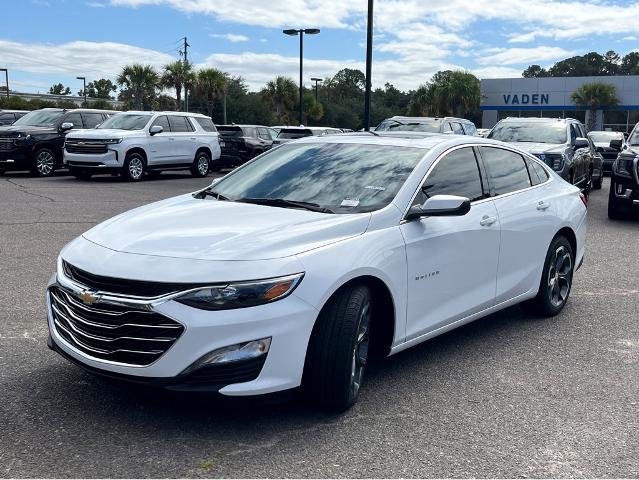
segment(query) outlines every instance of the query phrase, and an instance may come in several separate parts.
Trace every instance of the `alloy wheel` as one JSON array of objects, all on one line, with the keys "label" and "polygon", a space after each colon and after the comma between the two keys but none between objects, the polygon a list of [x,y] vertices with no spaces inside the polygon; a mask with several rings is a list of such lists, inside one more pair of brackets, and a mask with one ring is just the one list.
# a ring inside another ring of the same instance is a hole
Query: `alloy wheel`
[{"label": "alloy wheel", "polygon": [[143,164],[142,160],[138,157],[132,157],[129,162],[128,168],[129,172],[131,178],[136,180],[142,177],[143,169]]},{"label": "alloy wheel", "polygon": [[553,255],[548,273],[548,293],[551,304],[555,307],[561,307],[566,301],[571,288],[572,272],[572,258],[570,252],[564,246],[560,246],[556,250]]},{"label": "alloy wheel", "polygon": [[36,157],[36,168],[39,174],[43,176],[47,176],[51,174],[54,168],[55,159],[53,155],[50,151],[46,150],[41,150]]},{"label": "alloy wheel", "polygon": [[202,176],[206,176],[209,170],[209,161],[207,156],[205,155],[200,155],[198,158],[197,167],[198,171]]},{"label": "alloy wheel", "polygon": [[356,337],[352,355],[351,378],[351,394],[354,398],[359,390],[362,382],[365,366],[367,361],[370,339],[369,335],[371,315],[371,305],[368,301],[362,308],[359,316]]}]

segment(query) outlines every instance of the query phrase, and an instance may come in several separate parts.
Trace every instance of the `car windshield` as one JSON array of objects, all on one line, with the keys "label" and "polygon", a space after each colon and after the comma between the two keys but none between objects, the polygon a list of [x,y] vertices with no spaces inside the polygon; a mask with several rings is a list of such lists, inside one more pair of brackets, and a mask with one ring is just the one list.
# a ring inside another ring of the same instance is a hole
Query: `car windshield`
[{"label": "car windshield", "polygon": [[632,133],[628,141],[629,144],[634,146],[639,145],[639,129],[635,128]]},{"label": "car windshield", "polygon": [[386,120],[376,127],[375,131],[407,131],[420,132],[439,133],[441,124],[439,121],[403,121],[391,119]]},{"label": "car windshield", "polygon": [[496,125],[488,135],[489,138],[506,142],[520,142],[537,143],[560,144],[567,142],[566,124],[561,123],[523,122],[504,122]]},{"label": "car windshield", "polygon": [[619,132],[591,132],[587,134],[592,140],[593,142],[598,143],[608,143],[612,140],[618,139],[623,139],[623,134]]},{"label": "car windshield", "polygon": [[284,139],[296,139],[311,136],[314,134],[310,129],[282,129],[279,133],[277,138]]},{"label": "car windshield", "polygon": [[103,129],[135,130],[143,130],[151,118],[151,115],[137,114],[116,114],[106,120],[96,128]]},{"label": "car windshield", "polygon": [[37,110],[28,113],[14,122],[13,125],[26,126],[34,126],[49,127],[54,126],[64,113],[63,111],[55,110],[54,111],[48,110]]},{"label": "car windshield", "polygon": [[284,200],[296,202],[306,202],[336,213],[356,213],[373,211],[382,208],[390,203],[415,166],[426,153],[428,149],[377,145],[331,143],[305,143],[301,144],[288,144],[267,152],[256,160],[230,173],[212,187],[219,197],[237,201],[244,201],[252,199]]},{"label": "car windshield", "polygon": [[242,129],[238,126],[218,126],[217,128],[219,134],[225,137],[242,137],[243,133]]}]

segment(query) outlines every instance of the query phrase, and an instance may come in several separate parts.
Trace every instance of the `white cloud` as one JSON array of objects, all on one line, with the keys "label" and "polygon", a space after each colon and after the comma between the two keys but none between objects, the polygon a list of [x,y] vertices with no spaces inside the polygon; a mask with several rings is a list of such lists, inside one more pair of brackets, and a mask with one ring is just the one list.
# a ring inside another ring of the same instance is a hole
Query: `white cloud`
[{"label": "white cloud", "polygon": [[87,6],[94,8],[105,8],[106,6],[106,4],[100,2],[94,1],[89,1],[88,3],[87,1]]},{"label": "white cloud", "polygon": [[44,73],[69,75],[74,76],[83,74],[89,77],[104,77],[114,79],[124,65],[131,63],[139,63],[150,64],[158,69],[175,59],[169,55],[151,50],[114,42],[94,42],[78,41],[61,44],[23,43],[0,40],[0,57],[7,68],[38,74]]},{"label": "white cloud", "polygon": [[501,49],[494,53],[478,59],[478,63],[482,65],[518,65],[529,64],[532,62],[541,62],[566,58],[574,53],[559,47],[540,46],[532,48],[515,48]]},{"label": "white cloud", "polygon": [[624,39],[622,40],[627,41],[635,41],[639,40],[639,38],[635,36],[627,36],[622,38]]},{"label": "white cloud", "polygon": [[220,38],[234,43],[243,42],[249,41],[249,37],[248,37],[244,35],[228,33],[226,34],[209,34],[209,37],[214,38]]}]

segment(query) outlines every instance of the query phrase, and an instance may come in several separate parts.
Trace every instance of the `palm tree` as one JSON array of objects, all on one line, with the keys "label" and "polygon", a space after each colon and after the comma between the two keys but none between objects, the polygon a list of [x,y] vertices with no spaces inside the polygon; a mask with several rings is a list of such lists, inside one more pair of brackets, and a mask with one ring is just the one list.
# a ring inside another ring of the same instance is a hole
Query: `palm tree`
[{"label": "palm tree", "polygon": [[214,68],[209,68],[198,71],[196,78],[195,85],[196,90],[206,98],[208,116],[212,117],[214,101],[221,96],[226,94],[229,80],[226,73]]},{"label": "palm tree", "polygon": [[285,111],[293,107],[295,103],[295,99],[297,94],[298,88],[294,81],[291,78],[280,76],[273,80],[268,82],[263,92],[264,96],[272,102],[275,108],[278,121],[281,123],[284,117],[288,117]]},{"label": "palm tree", "polygon": [[603,82],[593,82],[582,85],[571,94],[571,100],[575,105],[589,108],[589,115],[586,123],[587,131],[595,130],[596,115],[598,110],[602,107],[613,106],[619,103],[614,85]]},{"label": "palm tree", "polygon": [[428,84],[421,86],[415,93],[409,105],[409,112],[413,115],[421,115],[444,116],[452,115],[462,117],[479,108],[480,100],[480,82],[472,73],[463,71],[451,71],[447,70],[436,73]]},{"label": "palm tree", "polygon": [[175,61],[164,66],[163,72],[160,81],[162,87],[175,89],[176,93],[178,110],[182,110],[181,94],[183,88],[189,88],[192,84],[195,78],[195,74],[190,63],[181,61]]},{"label": "palm tree", "polygon": [[126,88],[125,96],[129,96],[137,109],[142,110],[148,105],[150,105],[150,100],[155,96],[156,90],[159,84],[159,76],[152,66],[148,65],[133,64],[124,66],[117,78],[117,83]]}]

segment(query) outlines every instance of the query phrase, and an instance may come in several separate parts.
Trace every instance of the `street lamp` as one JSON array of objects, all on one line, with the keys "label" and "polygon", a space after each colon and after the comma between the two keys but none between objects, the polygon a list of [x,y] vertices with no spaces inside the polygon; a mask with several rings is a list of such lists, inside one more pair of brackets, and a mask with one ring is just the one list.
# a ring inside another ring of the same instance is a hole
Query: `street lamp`
[{"label": "street lamp", "polygon": [[318,99],[318,83],[323,81],[323,79],[319,78],[312,77],[311,80],[315,82],[315,100],[317,103]]},{"label": "street lamp", "polygon": [[299,120],[300,126],[303,122],[303,38],[304,34],[313,35],[320,33],[320,29],[313,28],[311,29],[287,29],[283,30],[283,33],[290,36],[300,36],[300,73],[299,96]]},{"label": "street lamp", "polygon": [[8,101],[9,99],[9,92],[8,73],[8,69],[6,68],[0,68],[0,71],[4,71],[5,72],[6,90],[6,95]]},{"label": "street lamp", "polygon": [[83,81],[83,85],[84,103],[84,107],[87,107],[87,100],[86,83],[86,79],[87,78],[78,76],[79,77],[75,77],[79,80],[81,80]]},{"label": "street lamp", "polygon": [[370,131],[370,118],[371,96],[371,81],[372,59],[373,28],[373,6],[374,0],[368,0],[367,36],[366,61],[366,73],[365,96],[364,121],[364,131]]}]

